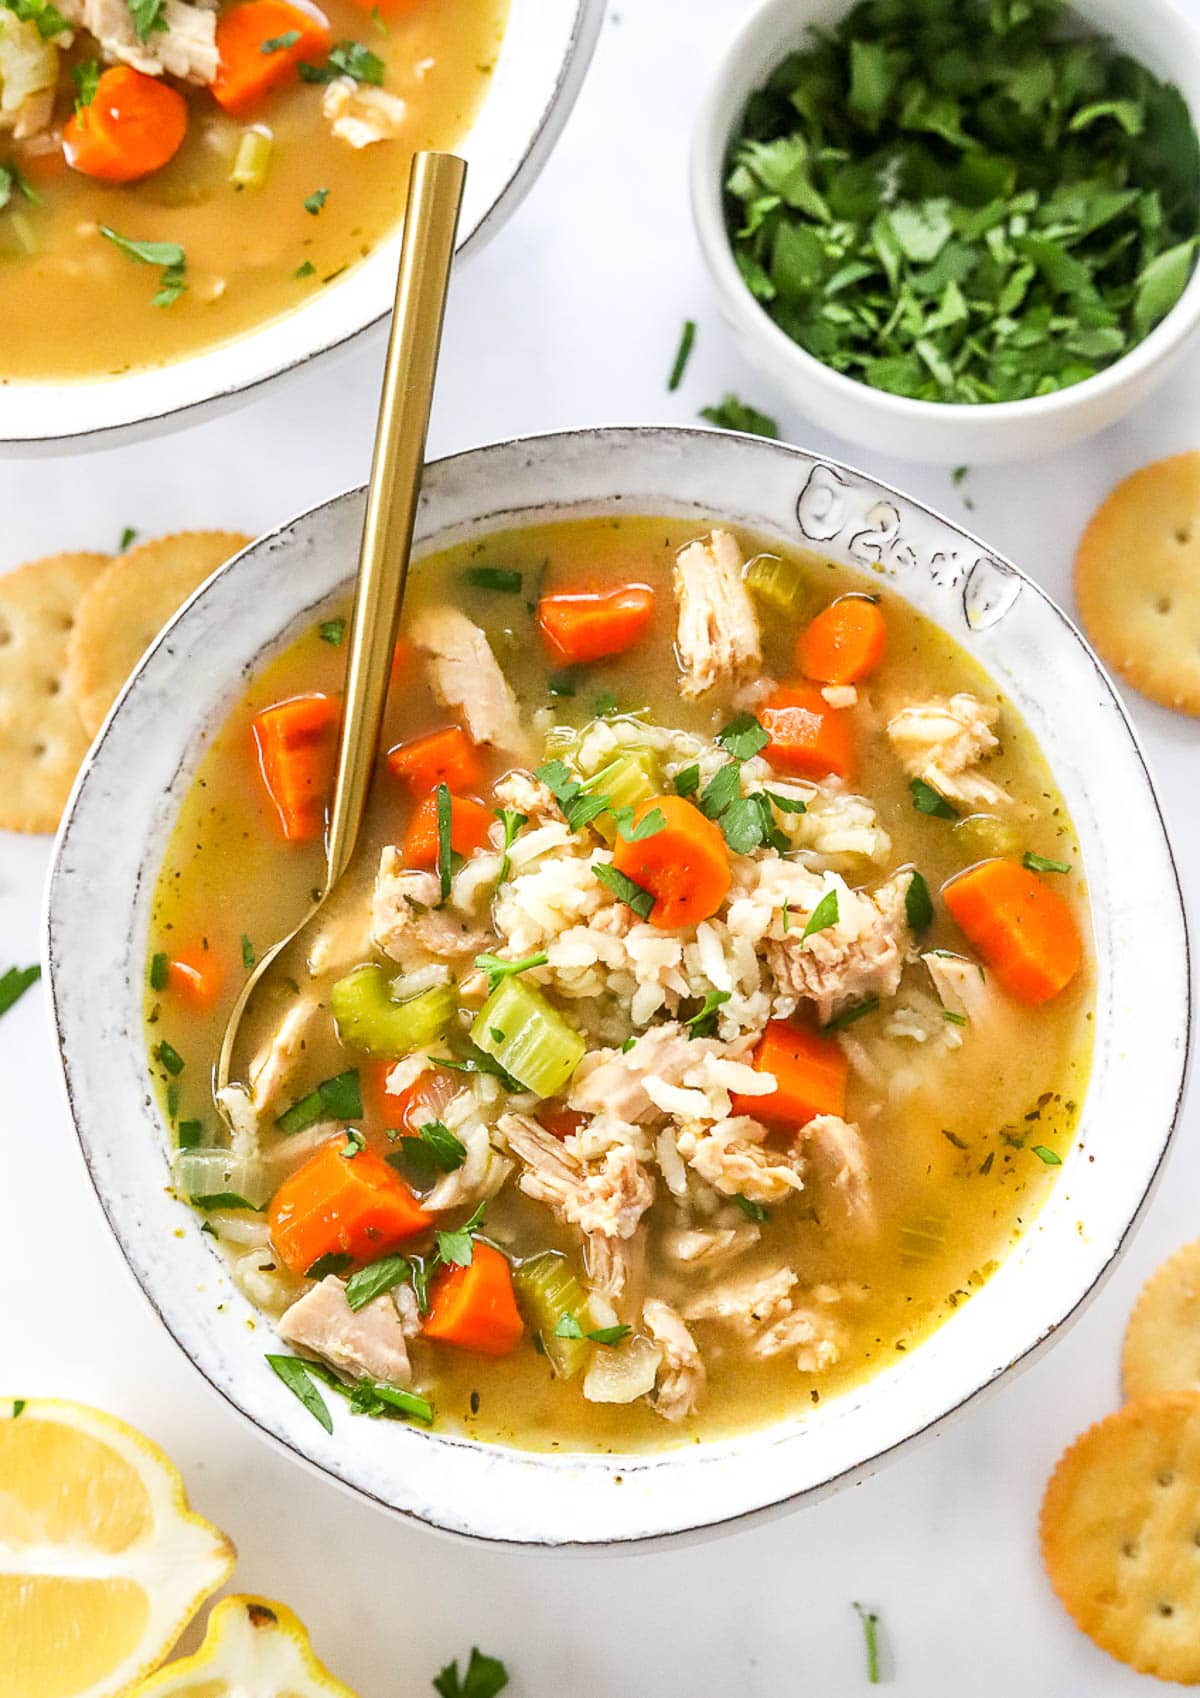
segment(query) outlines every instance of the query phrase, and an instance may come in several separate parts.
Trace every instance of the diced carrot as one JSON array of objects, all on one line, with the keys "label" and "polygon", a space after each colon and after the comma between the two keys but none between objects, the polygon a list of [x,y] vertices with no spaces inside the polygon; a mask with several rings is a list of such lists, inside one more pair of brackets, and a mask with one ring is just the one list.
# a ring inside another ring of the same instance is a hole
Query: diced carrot
[{"label": "diced carrot", "polygon": [[798,637],[796,648],[796,666],[808,678],[825,684],[846,685],[862,680],[875,670],[883,658],[887,639],[886,621],[878,605],[865,595],[851,594],[837,599],[814,618]]},{"label": "diced carrot", "polygon": [[766,1026],[753,1055],[752,1065],[756,1071],[774,1076],[777,1088],[768,1096],[734,1095],[731,1110],[736,1115],[748,1115],[765,1123],[799,1128],[821,1114],[845,1116],[848,1061],[838,1042],[787,1020],[771,1020]]},{"label": "diced carrot", "polygon": [[[451,795],[451,848],[455,853],[466,856],[490,846],[489,832],[495,818],[493,811],[472,799]],[[403,846],[405,865],[412,868],[435,868],[438,859],[437,796],[435,792],[423,798],[412,816]]]},{"label": "diced carrot", "polygon": [[405,637],[401,636],[397,638],[393,652],[390,681],[393,686],[407,674],[410,669],[413,656],[412,646]]},{"label": "diced carrot", "polygon": [[373,1122],[384,1129],[414,1134],[427,1122],[439,1119],[449,1101],[460,1089],[459,1080],[447,1070],[430,1067],[421,1072],[411,1084],[396,1093],[389,1088],[387,1081],[397,1065],[395,1060],[359,1063],[363,1075],[364,1095]]},{"label": "diced carrot", "polygon": [[448,1269],[434,1281],[430,1310],[423,1327],[425,1337],[496,1357],[512,1352],[525,1330],[517,1307],[508,1261],[496,1248],[475,1240],[471,1264]]},{"label": "diced carrot", "polygon": [[730,888],[731,876],[728,854],[720,828],[689,802],[679,796],[658,796],[643,803],[634,811],[635,828],[656,808],[666,820],[662,829],[634,843],[618,837],[613,856],[614,867],[656,898],[648,917],[651,923],[663,929],[676,929],[702,920],[717,912]]},{"label": "diced carrot", "polygon": [[484,767],[476,747],[459,727],[452,726],[394,746],[388,753],[387,760],[391,772],[408,786],[414,797],[424,797],[442,783],[454,790],[476,789],[484,778]]},{"label": "diced carrot", "polygon": [[334,769],[340,711],[337,700],[320,692],[292,697],[260,711],[254,718],[253,732],[263,784],[276,808],[284,837],[292,842],[318,836],[323,828],[325,807]]},{"label": "diced carrot", "polygon": [[236,115],[243,114],[274,89],[297,81],[297,64],[325,58],[333,43],[326,16],[304,0],[247,0],[221,12],[216,27],[218,70],[209,91],[224,109]]},{"label": "diced carrot", "polygon": [[224,979],[212,952],[198,946],[170,958],[168,965],[168,988],[179,992],[197,1009],[211,1008],[219,998]]},{"label": "diced carrot", "polygon": [[538,1107],[536,1117],[542,1126],[555,1137],[564,1139],[576,1133],[588,1117],[580,1112],[569,1109],[560,1099],[543,1101]]},{"label": "diced carrot", "polygon": [[654,615],[655,593],[647,585],[630,583],[602,592],[559,592],[543,595],[538,602],[538,626],[555,663],[564,666],[588,663],[628,651],[645,635]]},{"label": "diced carrot", "polygon": [[1058,994],[1078,972],[1082,958],[1082,939],[1071,906],[1041,878],[1017,862],[998,858],[981,862],[946,882],[942,891],[948,911],[1007,992],[1026,1004],[1039,1005]]},{"label": "diced carrot", "polygon": [[342,1134],[327,1141],[282,1183],[271,1202],[268,1217],[272,1240],[279,1255],[293,1273],[303,1274],[325,1254],[346,1254],[358,1263],[373,1260],[432,1226],[436,1217],[425,1211],[404,1181],[377,1155],[365,1147],[348,1154],[349,1140]]},{"label": "diced carrot", "polygon": [[99,77],[92,100],[69,116],[63,131],[63,154],[70,168],[101,181],[117,184],[133,182],[159,170],[178,152],[188,127],[188,106],[184,96],[164,81],[122,64],[107,69]]},{"label": "diced carrot", "polygon": [[777,689],[757,715],[770,740],[764,752],[767,759],[786,771],[816,779],[831,775],[850,777],[854,764],[853,738],[846,714],[829,706],[815,685],[802,683]]}]

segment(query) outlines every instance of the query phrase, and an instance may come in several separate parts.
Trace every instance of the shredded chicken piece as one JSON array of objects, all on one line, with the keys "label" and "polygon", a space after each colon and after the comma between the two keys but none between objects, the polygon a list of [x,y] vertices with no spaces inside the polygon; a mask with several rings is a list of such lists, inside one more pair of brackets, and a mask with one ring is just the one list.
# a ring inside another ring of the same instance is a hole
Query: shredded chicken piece
[{"label": "shredded chicken piece", "polygon": [[999,718],[999,709],[963,691],[947,699],[937,698],[905,707],[888,719],[886,731],[906,771],[922,780],[949,801],[976,808],[991,808],[1009,804],[1010,798],[1004,790],[974,769],[978,762],[995,751],[999,745],[993,729]]},{"label": "shredded chicken piece", "polygon": [[360,83],[349,77],[338,77],[327,85],[322,103],[322,115],[330,122],[332,135],[359,150],[379,142],[394,139],[402,132],[407,116],[407,106],[404,100],[380,87]]},{"label": "shredded chicken piece", "polygon": [[766,940],[767,960],[781,990],[798,998],[812,1001],[822,1025],[840,1010],[873,996],[883,998],[894,995],[900,983],[909,937],[905,898],[912,873],[906,868],[886,881],[871,894],[850,890],[838,879],[836,885],[839,907],[838,922],[804,939],[802,924],[793,925],[786,937]]},{"label": "shredded chicken piece", "polygon": [[652,1406],[659,1415],[672,1422],[681,1421],[693,1413],[704,1391],[707,1376],[703,1359],[690,1332],[676,1310],[659,1299],[647,1298],[643,1306],[643,1322],[646,1332],[661,1354]]},{"label": "shredded chicken piece", "polygon": [[707,1229],[687,1228],[672,1229],[663,1236],[662,1245],[666,1255],[690,1268],[715,1268],[733,1260],[758,1243],[761,1235],[758,1227],[749,1221],[735,1227]]},{"label": "shredded chicken piece", "polygon": [[62,0],[59,9],[69,22],[89,32],[96,39],[101,57],[108,63],[121,62],[152,76],[168,75],[204,86],[214,81],[218,67],[218,52],[215,39],[216,12],[208,7],[191,4],[184,0],[165,0],[161,15],[165,28],[151,31],[146,41],[139,40],[126,0]]},{"label": "shredded chicken piece", "polygon": [[699,1293],[689,1301],[683,1312],[688,1321],[713,1321],[728,1325],[740,1336],[749,1338],[790,1306],[790,1292],[797,1282],[797,1276],[792,1269],[784,1267],[765,1274],[760,1273],[734,1280],[728,1280]]},{"label": "shredded chicken piece", "polygon": [[921,960],[927,969],[943,1008],[974,1025],[981,1025],[995,1009],[994,993],[982,967],[968,958],[937,951],[923,953]]},{"label": "shredded chicken piece", "polygon": [[606,1114],[623,1121],[645,1124],[669,1116],[708,1119],[717,1118],[707,1094],[716,1089],[718,1103],[728,1106],[729,1092],[766,1095],[773,1087],[749,1067],[748,1058],[755,1038],[750,1035],[731,1044],[715,1039],[690,1037],[678,1022],[668,1022],[644,1031],[628,1050],[597,1050],[583,1060],[573,1080],[569,1101],[571,1108],[587,1114]]},{"label": "shredded chicken piece", "polygon": [[697,1174],[725,1196],[740,1195],[761,1204],[778,1203],[804,1188],[795,1151],[764,1146],[765,1127],[747,1116],[734,1116],[705,1127],[685,1124],[676,1137],[680,1155]]},{"label": "shredded chicken piece", "polygon": [[308,1035],[323,1010],[319,1000],[310,989],[296,1000],[283,1017],[275,1031],[250,1062],[247,1074],[254,1111],[260,1116],[274,1103],[280,1088],[291,1075],[307,1046]]},{"label": "shredded chicken piece", "polygon": [[353,967],[370,960],[372,953],[369,916],[360,897],[356,894],[353,899],[339,901],[323,910],[319,924],[309,946],[307,962],[310,972],[316,975],[347,972]]},{"label": "shredded chicken piece", "polygon": [[389,1293],[375,1299],[356,1312],[348,1306],[343,1281],[329,1275],[292,1305],[278,1321],[280,1338],[327,1361],[338,1373],[353,1379],[364,1377],[401,1386],[410,1383],[411,1372],[404,1326],[398,1310]]},{"label": "shredded chicken piece", "polygon": [[733,689],[761,670],[762,658],[759,625],[753,601],[742,580],[743,558],[731,532],[717,528],[707,538],[696,540],[679,551],[674,568],[674,587],[678,610],[676,645],[682,675],[681,694],[688,700],[702,695],[720,684]]},{"label": "shredded chicken piece", "polygon": [[528,826],[532,828],[551,822],[563,822],[564,816],[550,789],[530,772],[518,767],[505,775],[494,785],[494,797],[498,807],[511,810],[524,815]]},{"label": "shredded chicken piece", "polygon": [[439,908],[440,888],[435,874],[405,869],[399,848],[389,844],[382,851],[372,899],[371,934],[377,945],[394,960],[409,968],[422,965],[428,955],[452,962],[488,949],[492,941],[489,932],[473,927],[451,909]]},{"label": "shredded chicken piece", "polygon": [[492,1147],[488,1127],[480,1117],[473,1092],[469,1088],[458,1093],[446,1107],[440,1118],[465,1146],[466,1158],[460,1167],[442,1176],[423,1200],[423,1207],[435,1213],[476,1203],[497,1193],[512,1170],[512,1163]]},{"label": "shredded chicken piece", "polygon": [[452,606],[425,608],[415,619],[409,635],[415,646],[428,656],[431,685],[442,706],[463,714],[470,737],[475,743],[492,745],[524,761],[530,750],[516,699],[482,630]]},{"label": "shredded chicken piece", "polygon": [[866,1148],[858,1126],[833,1115],[819,1115],[804,1125],[800,1135],[804,1148],[815,1152],[825,1182],[841,1199],[847,1212],[859,1226],[874,1226],[875,1214]]},{"label": "shredded chicken piece", "polygon": [[802,1294],[806,1302],[789,1301],[786,1311],[765,1326],[749,1343],[749,1355],[761,1360],[794,1351],[797,1370],[807,1373],[823,1372],[839,1363],[845,1343],[845,1331],[839,1321],[827,1311],[848,1296],[861,1295],[862,1287],[819,1285]]}]

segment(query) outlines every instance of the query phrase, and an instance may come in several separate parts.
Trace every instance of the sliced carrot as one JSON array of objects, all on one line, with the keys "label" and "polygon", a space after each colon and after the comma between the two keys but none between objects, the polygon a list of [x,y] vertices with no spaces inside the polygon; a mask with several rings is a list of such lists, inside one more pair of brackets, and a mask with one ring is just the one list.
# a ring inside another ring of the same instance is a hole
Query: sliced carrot
[{"label": "sliced carrot", "polygon": [[394,746],[387,754],[388,766],[392,773],[406,784],[414,796],[424,797],[443,782],[454,791],[478,788],[484,778],[484,767],[476,747],[459,727],[452,726]]},{"label": "sliced carrot", "polygon": [[844,712],[830,707],[814,684],[801,683],[777,690],[759,712],[759,719],[770,740],[763,754],[775,765],[789,772],[816,779],[831,775],[850,777],[854,764],[854,749],[849,720]]},{"label": "sliced carrot", "polygon": [[175,155],[184,140],[188,124],[188,102],[175,88],[157,78],[120,64],[102,72],[91,101],[74,112],[63,127],[63,155],[73,170],[105,182],[119,184],[134,182],[160,169]]},{"label": "sliced carrot", "polygon": [[431,1227],[436,1217],[423,1210],[413,1192],[382,1158],[365,1147],[350,1155],[351,1141],[341,1134],[324,1144],[282,1183],[271,1202],[268,1217],[272,1239],[279,1255],[293,1273],[303,1274],[326,1254],[345,1254],[358,1263],[372,1260]]},{"label": "sliced carrot", "polygon": [[262,781],[276,809],[284,838],[293,841],[309,839],[320,834],[335,762],[340,708],[335,698],[318,692],[286,699],[257,713],[252,726]]},{"label": "sliced carrot", "polygon": [[536,1116],[541,1125],[556,1138],[564,1139],[575,1134],[586,1121],[587,1115],[570,1109],[559,1099],[543,1101],[538,1107]]},{"label": "sliced carrot", "polygon": [[689,802],[678,796],[658,796],[643,803],[634,811],[635,828],[656,808],[665,819],[663,828],[635,843],[618,838],[613,855],[613,867],[654,896],[654,905],[648,916],[651,923],[663,929],[676,929],[702,920],[717,912],[730,888],[731,876],[728,853],[719,827]]},{"label": "sliced carrot", "polygon": [[768,1096],[734,1095],[731,1111],[737,1115],[748,1115],[765,1123],[799,1128],[821,1114],[845,1116],[848,1061],[838,1042],[787,1020],[769,1021],[754,1052],[752,1064],[756,1071],[774,1076],[777,1088]]},{"label": "sliced carrot", "polygon": [[[454,852],[466,857],[478,850],[490,847],[489,831],[495,819],[493,811],[472,799],[451,795],[451,847]],[[422,799],[412,816],[403,846],[404,863],[410,868],[435,868],[438,860],[437,792]]]},{"label": "sliced carrot", "polygon": [[1082,958],[1082,940],[1071,906],[1041,878],[1015,861],[997,858],[983,861],[951,879],[942,889],[947,909],[1006,991],[1025,1004],[1038,1005],[1057,995],[1078,972]]},{"label": "sliced carrot", "polygon": [[644,637],[654,616],[655,592],[644,584],[629,583],[604,592],[559,592],[543,595],[538,602],[538,626],[555,663],[565,666],[583,664],[624,653]]},{"label": "sliced carrot", "polygon": [[410,1085],[399,1091],[391,1091],[387,1081],[397,1065],[394,1060],[359,1063],[363,1075],[364,1099],[369,1106],[373,1122],[385,1129],[414,1134],[427,1122],[439,1119],[447,1104],[460,1088],[459,1080],[447,1070],[427,1067]]},{"label": "sliced carrot", "polygon": [[393,686],[403,679],[410,669],[413,656],[412,646],[405,637],[401,636],[397,638],[393,652],[390,681]]},{"label": "sliced carrot", "polygon": [[170,958],[168,965],[168,988],[179,992],[197,1009],[211,1008],[219,999],[223,982],[223,976],[212,953],[198,946]]},{"label": "sliced carrot", "polygon": [[798,636],[796,648],[796,666],[808,678],[826,684],[842,685],[854,683],[867,677],[881,662],[886,648],[887,626],[880,607],[867,596],[854,594],[841,597],[825,608]]},{"label": "sliced carrot", "polygon": [[299,62],[325,58],[332,46],[332,37],[325,14],[302,0],[248,0],[221,12],[216,27],[218,70],[209,90],[223,109],[240,116],[275,89],[297,81]]},{"label": "sliced carrot", "polygon": [[510,1353],[523,1335],[523,1324],[516,1303],[508,1261],[497,1249],[475,1240],[471,1264],[465,1267],[456,1266],[441,1274],[433,1285],[431,1306],[423,1328],[425,1337],[496,1357]]}]

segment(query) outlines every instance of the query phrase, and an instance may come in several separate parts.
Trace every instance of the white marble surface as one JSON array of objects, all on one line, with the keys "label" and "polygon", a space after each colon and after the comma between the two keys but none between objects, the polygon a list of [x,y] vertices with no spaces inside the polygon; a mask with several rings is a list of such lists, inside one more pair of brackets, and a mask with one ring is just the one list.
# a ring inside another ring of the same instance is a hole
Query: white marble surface
[{"label": "white marble surface", "polygon": [[[567,1687],[595,1698],[681,1698],[729,1692],[753,1698],[822,1698],[866,1689],[861,1633],[850,1602],[862,1598],[882,1613],[885,1680],[897,1694],[934,1698],[1135,1694],[1149,1685],[1097,1653],[1060,1612],[1040,1572],[1034,1526],[1042,1483],[1064,1443],[1116,1403],[1120,1328],[1140,1281],[1164,1254],[1200,1230],[1195,1108],[1186,1108],[1163,1183],[1140,1233],[1088,1314],[1041,1362],[855,1492],[702,1545],[615,1557],[519,1556],[468,1547],[397,1523],[276,1455],[223,1406],[164,1335],[130,1279],[93,1198],[63,1103],[40,989],[0,1023],[0,1350],[6,1391],[92,1400],[146,1428],[183,1467],[195,1504],[232,1534],[242,1553],[235,1584],[284,1598],[310,1622],[320,1652],[364,1698],[417,1698],[440,1663],[477,1642],[510,1662],[513,1698],[549,1698]],[[692,238],[684,191],[689,115],[745,0],[617,0],[578,109],[543,179],[513,223],[457,280],[433,434],[435,453],[525,431],[599,422],[685,419],[729,388],[775,412],[774,400],[742,368],[721,331]],[[259,530],[366,475],[378,350],[365,347],[226,418],[145,445],[68,460],[0,461],[0,571],[45,551],[113,546],[126,523],[147,532],[208,524]],[[1200,348],[1144,410],[1081,449],[1033,465],[973,473],[955,490],[944,470],[872,458],[870,469],[957,515],[969,498],[973,527],[1068,601],[1071,549],[1092,506],[1115,479],[1146,459],[1198,444]],[[1200,903],[1197,725],[1127,696],[1160,786],[1192,914]],[[47,841],[0,835],[0,966],[36,958]],[[699,321],[698,343],[682,390],[669,397],[664,382],[683,316]],[[783,413],[786,435],[854,462],[856,450]]]}]

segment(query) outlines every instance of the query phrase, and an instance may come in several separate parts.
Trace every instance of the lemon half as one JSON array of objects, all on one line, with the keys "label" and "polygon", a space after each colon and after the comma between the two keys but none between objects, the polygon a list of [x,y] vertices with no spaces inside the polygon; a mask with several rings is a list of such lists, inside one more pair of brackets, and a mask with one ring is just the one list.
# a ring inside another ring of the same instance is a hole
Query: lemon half
[{"label": "lemon half", "polygon": [[293,1612],[274,1600],[249,1596],[229,1596],[213,1608],[203,1645],[195,1655],[168,1665],[137,1688],[131,1698],[357,1698],[351,1690],[332,1676],[314,1656],[305,1626]]},{"label": "lemon half", "polygon": [[86,1406],[64,1401],[0,1399],[0,1698],[114,1698],[160,1664],[203,1601],[226,1581],[236,1560],[234,1546],[217,1528],[189,1510],[181,1475],[157,1447],[125,1423]]}]

